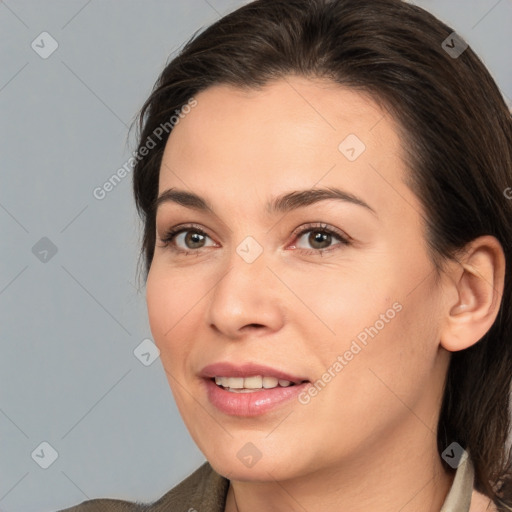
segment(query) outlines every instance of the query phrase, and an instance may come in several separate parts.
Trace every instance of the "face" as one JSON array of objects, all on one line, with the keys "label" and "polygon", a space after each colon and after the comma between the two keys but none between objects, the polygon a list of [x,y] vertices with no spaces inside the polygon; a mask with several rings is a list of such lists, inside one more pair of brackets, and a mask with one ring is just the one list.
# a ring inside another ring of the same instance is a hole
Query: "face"
[{"label": "face", "polygon": [[[218,472],[230,478],[259,481],[299,477],[354,461],[371,460],[382,451],[404,450],[403,438],[435,444],[435,418],[439,407],[447,361],[439,347],[439,313],[443,303],[442,291],[427,253],[420,201],[403,182],[407,173],[398,130],[392,118],[367,96],[326,81],[289,77],[251,92],[224,85],[212,87],[196,96],[197,106],[176,125],[165,147],[159,181],[160,202],[156,216],[157,242],[147,282],[149,321],[174,398],[185,423],[197,445]],[[164,194],[170,190],[198,195],[208,207],[186,195]],[[231,391],[214,383],[213,377],[235,377],[218,381]],[[337,189],[336,198],[319,192]]]}]

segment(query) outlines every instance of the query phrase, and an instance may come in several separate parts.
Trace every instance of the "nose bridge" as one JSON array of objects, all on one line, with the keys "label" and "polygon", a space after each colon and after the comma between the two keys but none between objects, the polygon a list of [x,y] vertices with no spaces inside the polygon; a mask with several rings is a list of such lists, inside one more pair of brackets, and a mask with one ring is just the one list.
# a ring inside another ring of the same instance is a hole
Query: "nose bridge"
[{"label": "nose bridge", "polygon": [[275,285],[269,282],[275,278],[267,267],[268,258],[263,246],[252,236],[247,236],[235,247],[228,258],[228,262],[222,276],[215,286],[209,304],[208,323],[215,326],[221,331],[230,336],[236,336],[240,329],[249,324],[258,324],[272,329],[277,329],[281,321],[281,313]]},{"label": "nose bridge", "polygon": [[215,288],[214,293],[216,301],[228,301],[240,304],[239,308],[246,308],[250,304],[254,306],[260,303],[265,297],[265,291],[261,286],[271,275],[267,267],[268,259],[267,255],[262,245],[253,236],[247,236],[236,246],[230,251],[226,267],[226,272]]}]

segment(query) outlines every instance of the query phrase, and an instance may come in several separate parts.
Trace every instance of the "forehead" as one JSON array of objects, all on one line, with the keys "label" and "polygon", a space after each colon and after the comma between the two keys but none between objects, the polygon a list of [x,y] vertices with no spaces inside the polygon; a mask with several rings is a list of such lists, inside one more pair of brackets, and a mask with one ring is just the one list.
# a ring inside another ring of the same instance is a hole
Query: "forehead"
[{"label": "forehead", "polygon": [[196,96],[197,106],[181,119],[169,137],[162,161],[159,186],[160,192],[171,187],[193,187],[196,192],[208,197],[219,196],[228,203],[236,199],[248,208],[258,200],[263,204],[269,195],[275,195],[295,188],[311,188],[316,185],[341,187],[377,203],[382,207],[393,206],[400,194],[410,195],[402,180],[406,168],[402,158],[403,152],[398,127],[390,114],[368,95],[326,80],[314,80],[296,77],[287,77],[266,85],[260,89],[242,89],[227,85],[219,85],[208,88]]}]

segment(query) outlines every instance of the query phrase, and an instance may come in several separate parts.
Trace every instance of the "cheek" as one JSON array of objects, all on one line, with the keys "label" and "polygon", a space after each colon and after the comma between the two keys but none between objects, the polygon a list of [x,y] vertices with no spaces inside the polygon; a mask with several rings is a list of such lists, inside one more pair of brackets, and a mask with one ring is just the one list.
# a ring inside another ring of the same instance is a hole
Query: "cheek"
[{"label": "cheek", "polygon": [[176,404],[181,415],[185,419],[189,416],[194,407],[194,402],[190,398],[190,394],[186,385],[189,372],[187,368],[194,345],[192,341],[194,330],[198,324],[197,314],[199,308],[195,308],[205,291],[184,281],[183,275],[155,266],[150,269],[146,285],[146,297],[149,322],[154,341],[160,351],[160,359]]},{"label": "cheek", "polygon": [[[334,350],[332,356],[339,353],[348,361],[341,372],[341,377],[332,388],[333,393],[344,405],[345,410],[352,410],[354,419],[364,417],[366,410],[371,409],[375,427],[406,417],[427,394],[435,393],[437,384],[432,385],[433,369],[436,363],[438,350],[438,326],[435,320],[435,299],[425,293],[425,289],[419,290],[408,296],[401,295],[400,301],[393,301],[395,306],[388,304],[378,307],[369,307],[365,305],[364,314],[366,318],[362,324],[350,320],[351,333],[347,337],[341,336],[338,350]],[[354,316],[358,313],[358,309],[354,308]]]},{"label": "cheek", "polygon": [[193,332],[191,322],[197,324],[197,319],[194,319],[194,309],[204,292],[186,282],[176,272],[162,271],[156,265],[150,269],[146,285],[146,298],[149,323],[154,340],[160,351],[160,357],[166,370],[176,372],[179,368],[179,363],[186,361],[186,354],[191,345],[186,342],[187,333]]},{"label": "cheek", "polygon": [[[300,302],[292,297],[290,302],[291,318],[304,328],[308,326],[324,339],[332,339],[331,345],[338,351],[343,349],[346,342],[360,334],[363,340],[365,329],[377,323],[380,331],[385,324],[381,325],[380,315],[388,313],[385,319],[394,318],[396,312],[392,306],[399,298],[400,284],[390,279],[389,267],[384,267],[383,263],[371,265],[361,260],[357,261],[346,261],[335,267],[319,267],[309,272],[297,272],[284,277],[286,282],[292,282],[294,294],[299,298]],[[310,336],[303,339],[316,340],[315,336]]]},{"label": "cheek", "polygon": [[[341,376],[333,387],[344,393],[350,389],[350,396],[346,398],[348,402],[363,402],[390,392],[384,383],[389,385],[398,392],[417,394],[431,370],[436,358],[438,342],[437,290],[430,286],[432,279],[427,279],[431,270],[427,260],[419,257],[412,261],[386,257],[382,253],[373,255],[370,261],[347,264],[346,269],[319,269],[296,280],[294,291],[307,304],[309,312],[301,304],[292,316],[301,327],[303,339],[308,340],[323,371],[330,370]],[[333,367],[339,356],[343,358],[343,369]],[[415,289],[414,283],[419,283]]]}]

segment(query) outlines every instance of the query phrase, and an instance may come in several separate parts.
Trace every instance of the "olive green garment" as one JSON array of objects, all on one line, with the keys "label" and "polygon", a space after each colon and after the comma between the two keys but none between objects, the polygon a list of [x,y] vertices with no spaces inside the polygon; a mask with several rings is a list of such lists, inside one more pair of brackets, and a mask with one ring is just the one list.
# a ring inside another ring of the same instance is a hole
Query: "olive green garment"
[{"label": "olive green garment", "polygon": [[[202,466],[155,502],[151,504],[136,503],[110,499],[93,499],[58,512],[224,512],[226,497],[229,486],[229,480],[216,473],[207,461]],[[442,507],[440,512],[469,512],[474,478],[474,469],[469,457],[458,466],[453,483]]]}]

